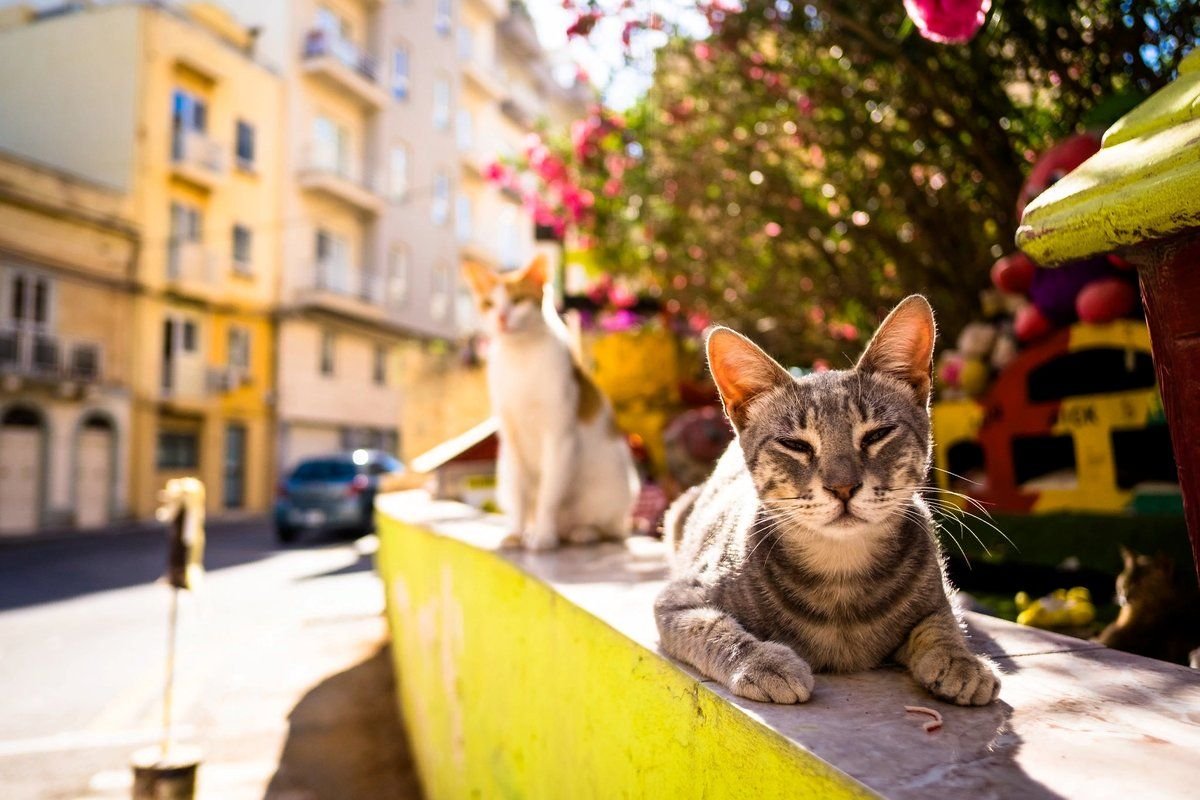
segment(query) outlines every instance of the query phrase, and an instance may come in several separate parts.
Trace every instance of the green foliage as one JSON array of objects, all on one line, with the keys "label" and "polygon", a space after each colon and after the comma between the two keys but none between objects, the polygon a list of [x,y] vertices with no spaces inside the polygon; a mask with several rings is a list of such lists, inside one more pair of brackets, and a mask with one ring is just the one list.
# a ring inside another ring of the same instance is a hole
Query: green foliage
[{"label": "green foliage", "polygon": [[[912,34],[899,0],[823,0],[806,6],[748,0],[746,12],[720,17],[713,37],[700,43],[677,37],[659,52],[655,81],[647,96],[628,112],[623,130],[608,132],[591,151],[568,158],[575,183],[595,196],[594,209],[579,223],[606,267],[649,280],[664,297],[746,331],[789,363],[806,364],[819,356],[845,367],[886,309],[909,292],[929,294],[945,332],[951,335],[972,315],[994,259],[1012,249],[1017,191],[1033,157],[1050,143],[1097,120],[1088,117],[1104,102],[1113,107],[1162,86],[1200,31],[1200,17],[1186,3],[1138,0],[997,0],[980,34],[966,46],[937,45]],[[613,192],[614,166],[620,173],[620,190]],[[564,141],[555,149],[567,155],[572,147]]]}]

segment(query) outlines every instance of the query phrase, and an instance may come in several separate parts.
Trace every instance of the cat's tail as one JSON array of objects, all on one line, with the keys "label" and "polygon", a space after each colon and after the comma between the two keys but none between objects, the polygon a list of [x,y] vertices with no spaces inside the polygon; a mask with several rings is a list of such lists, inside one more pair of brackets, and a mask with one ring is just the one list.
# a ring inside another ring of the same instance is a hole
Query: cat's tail
[{"label": "cat's tail", "polygon": [[683,537],[683,528],[701,491],[702,486],[695,486],[690,488],[678,497],[670,506],[665,514],[663,522],[663,536],[673,552],[678,550]]}]

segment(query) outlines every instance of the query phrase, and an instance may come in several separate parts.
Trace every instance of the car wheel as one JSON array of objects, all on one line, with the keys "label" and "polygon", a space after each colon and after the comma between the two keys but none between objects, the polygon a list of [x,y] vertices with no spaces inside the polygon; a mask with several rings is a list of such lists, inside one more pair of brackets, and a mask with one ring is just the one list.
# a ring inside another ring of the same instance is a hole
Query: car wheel
[{"label": "car wheel", "polygon": [[278,542],[282,544],[287,544],[295,542],[298,534],[296,529],[290,526],[282,525],[275,526],[275,535]]}]

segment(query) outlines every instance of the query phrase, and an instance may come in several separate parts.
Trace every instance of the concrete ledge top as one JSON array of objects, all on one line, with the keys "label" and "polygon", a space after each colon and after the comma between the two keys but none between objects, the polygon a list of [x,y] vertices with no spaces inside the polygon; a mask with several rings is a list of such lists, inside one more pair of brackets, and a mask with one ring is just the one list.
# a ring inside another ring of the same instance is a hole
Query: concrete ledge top
[{"label": "concrete ledge top", "polygon": [[[902,669],[887,667],[851,675],[818,675],[813,699],[804,705],[780,706],[741,699],[682,665],[678,668],[755,720],[878,793],[895,798],[966,797],[1193,797],[1200,786],[1200,672],[1112,650],[1099,645],[975,614],[966,615],[972,646],[996,659],[1004,681],[998,702],[984,708],[962,708],[939,702],[920,689]],[[625,543],[569,548],[543,554],[498,549],[506,530],[502,520],[457,503],[432,501],[421,491],[380,496],[376,508],[392,518],[485,551],[490,551],[662,659],[651,603],[667,577],[666,546],[658,540],[637,537]],[[940,732],[924,732],[925,717],[904,712],[906,704],[937,708],[945,720]]]}]

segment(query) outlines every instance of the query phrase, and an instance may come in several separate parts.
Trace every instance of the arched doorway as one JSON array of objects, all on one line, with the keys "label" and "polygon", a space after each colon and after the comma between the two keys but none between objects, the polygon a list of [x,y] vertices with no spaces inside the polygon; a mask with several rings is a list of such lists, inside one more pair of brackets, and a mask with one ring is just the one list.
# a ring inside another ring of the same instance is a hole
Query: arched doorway
[{"label": "arched doorway", "polygon": [[32,531],[39,526],[45,457],[45,419],[39,410],[26,406],[15,406],[6,410],[0,418],[0,534],[16,533]]},{"label": "arched doorway", "polygon": [[77,435],[74,483],[75,487],[75,525],[80,528],[92,528],[106,526],[111,519],[113,494],[115,433],[112,421],[105,415],[93,412],[83,419]]}]

